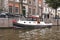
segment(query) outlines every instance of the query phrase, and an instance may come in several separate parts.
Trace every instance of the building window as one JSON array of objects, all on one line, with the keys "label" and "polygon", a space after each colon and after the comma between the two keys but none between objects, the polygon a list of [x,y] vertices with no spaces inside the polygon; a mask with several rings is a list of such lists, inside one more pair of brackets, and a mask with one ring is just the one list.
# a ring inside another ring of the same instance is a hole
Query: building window
[{"label": "building window", "polygon": [[32,1],[35,3],[35,0]]},{"label": "building window", "polygon": [[15,0],[15,2],[19,2],[19,0]]},{"label": "building window", "polygon": [[45,12],[47,12],[47,8],[45,8]]},{"label": "building window", "polygon": [[35,15],[35,9],[33,9],[33,15]]},{"label": "building window", "polygon": [[23,3],[28,3],[27,0],[23,0]]},{"label": "building window", "polygon": [[9,6],[9,12],[12,13],[12,6]]},{"label": "building window", "polygon": [[18,7],[15,7],[15,12],[18,12]]},{"label": "building window", "polygon": [[24,11],[26,9],[24,5],[23,8]]},{"label": "building window", "polygon": [[29,1],[30,6],[31,5],[31,1]]},{"label": "building window", "polygon": [[45,18],[49,18],[49,14],[45,14],[44,17]]},{"label": "building window", "polygon": [[49,14],[47,14],[47,18],[49,18]]},{"label": "building window", "polygon": [[29,13],[31,13],[31,8],[29,8]]}]

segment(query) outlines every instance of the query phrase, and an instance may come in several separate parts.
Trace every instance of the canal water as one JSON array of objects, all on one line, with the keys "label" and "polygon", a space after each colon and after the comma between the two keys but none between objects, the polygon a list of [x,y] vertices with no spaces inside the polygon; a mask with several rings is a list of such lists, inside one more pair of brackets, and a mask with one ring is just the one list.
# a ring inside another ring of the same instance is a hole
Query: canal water
[{"label": "canal water", "polygon": [[52,33],[52,29],[50,28],[40,28],[38,29],[0,29],[0,40],[43,40],[51,38],[49,37],[47,36],[51,36],[50,35],[48,35]]}]

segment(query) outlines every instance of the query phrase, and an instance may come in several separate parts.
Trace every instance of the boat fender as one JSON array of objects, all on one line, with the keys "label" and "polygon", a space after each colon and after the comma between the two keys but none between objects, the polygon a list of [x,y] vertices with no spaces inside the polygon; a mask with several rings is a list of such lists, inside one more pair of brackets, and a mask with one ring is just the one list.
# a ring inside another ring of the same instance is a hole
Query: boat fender
[{"label": "boat fender", "polygon": [[16,22],[15,18],[14,20],[12,20],[13,23],[17,23]]},{"label": "boat fender", "polygon": [[41,21],[37,21],[38,25],[40,22]]},{"label": "boat fender", "polygon": [[39,18],[37,21],[38,25],[40,22]]}]

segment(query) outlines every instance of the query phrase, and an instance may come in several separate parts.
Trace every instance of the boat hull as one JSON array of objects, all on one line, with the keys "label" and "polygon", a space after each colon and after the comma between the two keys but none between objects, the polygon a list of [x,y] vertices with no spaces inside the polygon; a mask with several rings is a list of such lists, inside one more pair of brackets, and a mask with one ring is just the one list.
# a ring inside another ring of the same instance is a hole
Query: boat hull
[{"label": "boat hull", "polygon": [[28,25],[17,23],[13,23],[13,26],[24,28],[46,28],[47,27],[49,28],[53,25]]}]

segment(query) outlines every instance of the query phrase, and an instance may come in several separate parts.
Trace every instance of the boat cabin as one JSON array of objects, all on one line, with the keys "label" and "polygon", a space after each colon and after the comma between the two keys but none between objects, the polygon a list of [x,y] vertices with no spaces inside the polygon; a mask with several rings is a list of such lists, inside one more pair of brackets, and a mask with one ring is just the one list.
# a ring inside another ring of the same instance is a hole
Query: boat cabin
[{"label": "boat cabin", "polygon": [[31,21],[37,21],[39,18],[39,16],[30,16],[26,18],[28,19],[26,20]]}]

